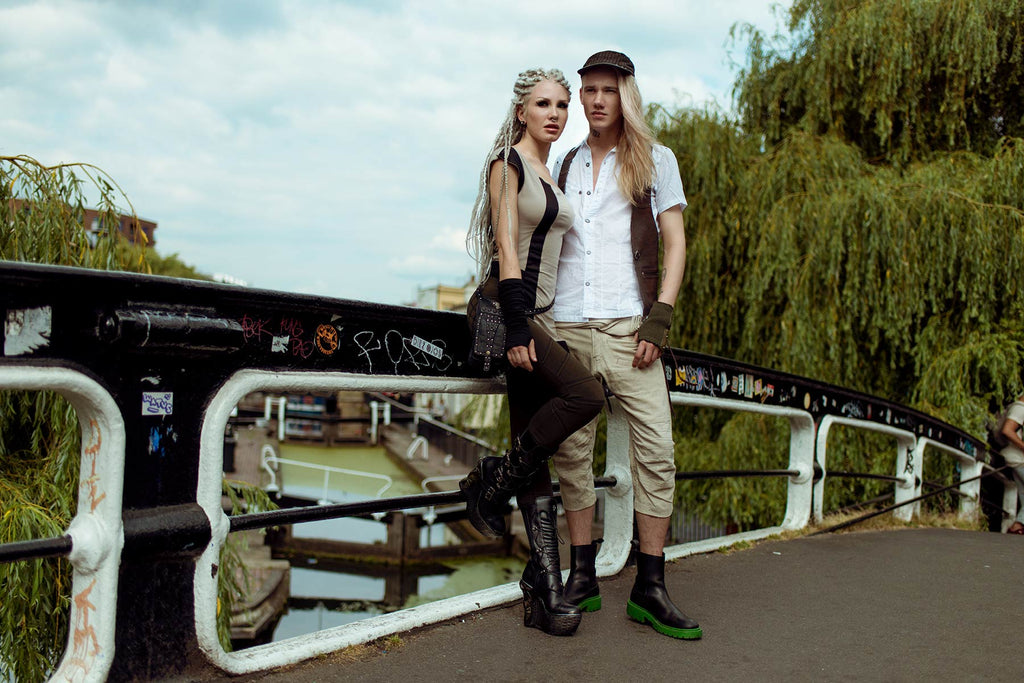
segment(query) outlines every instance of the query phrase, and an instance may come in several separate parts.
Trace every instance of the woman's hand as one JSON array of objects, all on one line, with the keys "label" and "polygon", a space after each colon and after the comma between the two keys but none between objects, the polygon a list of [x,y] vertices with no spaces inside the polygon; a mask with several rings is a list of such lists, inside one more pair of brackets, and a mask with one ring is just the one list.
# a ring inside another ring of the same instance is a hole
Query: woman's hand
[{"label": "woman's hand", "polygon": [[510,348],[507,352],[507,358],[511,366],[523,369],[532,372],[533,368],[532,363],[537,361],[537,357],[535,349],[535,344],[533,339],[531,339],[528,346],[517,346]]}]

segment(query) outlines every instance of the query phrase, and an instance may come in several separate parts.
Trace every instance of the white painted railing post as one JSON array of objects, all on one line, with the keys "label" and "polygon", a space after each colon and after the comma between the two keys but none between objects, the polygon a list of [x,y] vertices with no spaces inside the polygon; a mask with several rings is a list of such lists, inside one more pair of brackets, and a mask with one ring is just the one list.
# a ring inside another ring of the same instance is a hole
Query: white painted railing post
[{"label": "white painted railing post", "polygon": [[615,410],[618,402],[612,399],[612,407],[607,414],[607,452],[604,475],[616,477],[616,487],[605,489],[604,540],[596,559],[596,569],[599,576],[615,575],[622,570],[628,558],[633,535],[633,483],[631,477],[629,428],[623,409]]},{"label": "white painted railing post", "polygon": [[278,441],[281,442],[285,441],[286,435],[285,425],[286,419],[286,410],[287,400],[285,396],[278,399]]},{"label": "white painted railing post", "polygon": [[[981,490],[981,479],[975,479],[975,481],[961,484],[960,489],[961,494],[959,510],[959,518],[964,519],[973,519],[978,513]],[[961,458],[961,481],[978,477],[983,473],[983,464],[977,460]]]},{"label": "white painted railing post", "polygon": [[370,401],[369,405],[371,413],[370,432],[370,439],[372,444],[376,445],[378,441],[379,415],[380,403],[376,401]]},{"label": "white painted railing post", "polygon": [[[814,501],[814,516],[816,523],[823,519],[823,498],[824,484],[827,477],[827,442],[829,431],[833,425],[845,425],[890,436],[897,440],[896,476],[901,477],[901,481],[896,484],[896,502],[908,500],[919,494],[919,487],[916,483],[919,479],[920,465],[922,461],[918,448],[919,444],[914,434],[906,430],[861,419],[828,415],[823,418],[818,426],[816,455],[818,464],[822,471],[822,477],[815,486]],[[909,520],[914,511],[914,505],[896,510],[897,517]]]},{"label": "white painted railing post", "polygon": [[[895,487],[894,503],[899,505],[917,497],[921,495],[923,472],[923,462],[924,444],[920,442],[914,437],[898,439],[898,452],[895,476],[900,478]],[[894,511],[894,517],[908,523],[914,516],[920,515],[920,501],[913,504],[902,505]]]},{"label": "white painted railing post", "polygon": [[114,656],[119,568],[124,539],[121,517],[126,436],[124,422],[118,406],[106,389],[85,375],[65,368],[0,366],[0,388],[58,392],[71,403],[77,414],[82,431],[77,511],[67,531],[73,541],[69,560],[73,569],[67,646],[51,681],[99,682],[106,680]]},{"label": "white painted railing post", "polygon": [[961,494],[959,508],[959,518],[964,519],[970,519],[978,514],[981,489],[981,482],[979,478],[983,471],[983,463],[968,454],[923,436],[918,439],[918,448],[923,454],[923,449],[928,445],[957,458],[960,464],[960,481],[976,479],[967,483],[961,483],[959,489]]},{"label": "white painted railing post", "polygon": [[797,413],[789,415],[790,431],[790,448],[788,469],[799,471],[798,475],[789,477],[787,484],[787,503],[785,516],[781,526],[788,530],[802,529],[807,525],[811,514],[814,486],[813,478],[815,451],[815,424],[812,416],[808,413]]}]

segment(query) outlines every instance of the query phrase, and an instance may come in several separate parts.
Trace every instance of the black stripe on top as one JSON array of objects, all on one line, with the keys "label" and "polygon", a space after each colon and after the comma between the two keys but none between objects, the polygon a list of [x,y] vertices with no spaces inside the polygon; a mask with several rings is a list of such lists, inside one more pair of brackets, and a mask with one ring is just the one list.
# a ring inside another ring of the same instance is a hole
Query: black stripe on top
[{"label": "black stripe on top", "polygon": [[[508,159],[508,164],[514,167],[518,173],[518,191],[522,191],[524,183],[524,163],[520,156],[515,148],[510,148],[510,153]],[[498,152],[497,156],[497,160],[502,161],[505,159],[504,150]]]},{"label": "black stripe on top", "polygon": [[558,214],[558,202],[551,185],[537,178],[544,190],[546,202],[543,217],[531,236],[529,251],[525,269],[522,274],[523,284],[528,303],[532,301],[535,308],[539,302],[536,301],[542,256],[546,237]]}]

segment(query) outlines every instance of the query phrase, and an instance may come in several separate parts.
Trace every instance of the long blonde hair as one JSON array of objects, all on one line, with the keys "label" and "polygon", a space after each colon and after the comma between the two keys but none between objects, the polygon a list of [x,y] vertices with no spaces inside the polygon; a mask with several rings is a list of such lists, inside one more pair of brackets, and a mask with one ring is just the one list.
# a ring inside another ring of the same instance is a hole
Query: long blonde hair
[{"label": "long blonde hair", "polygon": [[535,68],[521,72],[514,83],[512,100],[505,118],[486,157],[480,176],[477,195],[466,240],[467,250],[477,263],[478,271],[478,282],[483,282],[488,276],[491,263],[494,259],[496,248],[491,216],[492,210],[488,185],[488,176],[493,154],[501,149],[503,160],[501,194],[507,199],[508,156],[510,148],[521,140],[525,131],[525,124],[519,121],[518,112],[526,103],[530,93],[539,82],[549,80],[559,84],[571,93],[568,81],[560,70]]},{"label": "long blonde hair", "polygon": [[655,138],[644,116],[642,98],[634,76],[618,72],[617,77],[621,108],[623,116],[623,129],[617,145],[616,158],[619,167],[618,180],[620,191],[635,206],[642,200],[645,190],[653,185],[655,170],[652,154]]}]

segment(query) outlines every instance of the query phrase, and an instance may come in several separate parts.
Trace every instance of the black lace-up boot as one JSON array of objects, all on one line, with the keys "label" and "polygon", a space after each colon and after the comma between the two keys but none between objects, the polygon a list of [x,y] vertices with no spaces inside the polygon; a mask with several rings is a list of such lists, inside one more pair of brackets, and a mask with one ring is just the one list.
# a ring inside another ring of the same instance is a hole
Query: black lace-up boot
[{"label": "black lace-up boot", "polygon": [[504,516],[510,499],[517,491],[528,483],[534,473],[544,465],[552,454],[551,450],[538,447],[527,431],[513,441],[512,448],[502,457],[493,456],[482,458],[468,475],[458,483],[467,501],[466,506],[469,519],[476,529],[486,536],[496,538],[506,535],[506,526]]},{"label": "black lace-up boot", "polygon": [[530,543],[531,555],[519,584],[523,592],[524,616],[524,625],[539,629],[551,635],[566,636],[573,635],[578,627],[582,617],[580,609],[564,599],[559,560],[555,499],[549,497],[541,497],[532,502],[521,502],[520,506]]},{"label": "black lace-up boot", "polygon": [[629,617],[641,623],[649,623],[656,631],[672,637],[686,639],[698,639],[702,637],[702,631],[697,622],[685,616],[673,603],[664,584],[664,575],[665,559],[664,555],[657,556],[636,552],[637,576],[627,606],[627,613]]},{"label": "black lace-up boot", "polygon": [[563,594],[567,601],[578,606],[582,612],[600,611],[602,605],[595,565],[598,545],[602,541],[598,540],[586,545],[570,545],[571,561],[571,570],[566,582]]}]

